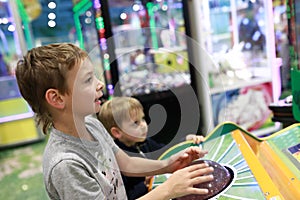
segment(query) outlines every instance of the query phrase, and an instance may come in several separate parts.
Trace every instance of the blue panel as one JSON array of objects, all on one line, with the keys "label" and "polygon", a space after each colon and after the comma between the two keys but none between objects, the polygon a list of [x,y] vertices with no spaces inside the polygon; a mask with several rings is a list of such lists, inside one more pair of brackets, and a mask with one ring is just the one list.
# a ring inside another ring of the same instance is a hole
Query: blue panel
[{"label": "blue panel", "polygon": [[0,77],[0,100],[2,100],[14,98],[21,97],[15,77],[11,76],[8,76],[4,77]]}]

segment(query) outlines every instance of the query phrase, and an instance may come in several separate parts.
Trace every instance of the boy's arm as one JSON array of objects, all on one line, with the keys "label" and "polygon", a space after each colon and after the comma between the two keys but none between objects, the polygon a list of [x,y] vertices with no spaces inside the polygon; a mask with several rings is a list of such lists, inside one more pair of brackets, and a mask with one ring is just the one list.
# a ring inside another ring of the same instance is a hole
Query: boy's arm
[{"label": "boy's arm", "polygon": [[129,176],[149,176],[166,173],[171,173],[177,170],[187,166],[194,160],[202,157],[208,152],[202,150],[198,147],[190,147],[172,156],[168,159],[164,160],[152,160],[143,158],[135,157],[131,157],[127,155],[124,151],[120,149],[116,154],[117,161],[121,171],[124,175]]},{"label": "boy's arm", "polygon": [[137,157],[130,157],[121,149],[120,148],[116,154],[116,158],[120,169],[125,176],[132,176],[136,177],[145,176],[150,176],[158,174],[167,173],[168,160],[154,160]]},{"label": "boy's arm", "polygon": [[205,163],[188,166],[192,161],[199,158],[204,156],[208,152],[201,151],[199,147],[190,147],[172,156],[166,160],[151,160],[142,158],[132,157],[129,156],[124,152],[120,149],[116,155],[117,160],[122,173],[128,176],[145,176],[165,173],[169,173],[174,172],[164,183],[157,187],[153,190],[142,197],[138,200],[167,200],[178,197],[183,196],[190,194],[208,194],[208,189],[204,188],[194,188],[193,186],[200,183],[210,181],[213,179],[213,175],[208,175],[213,172],[213,168],[209,166]]},{"label": "boy's arm", "polygon": [[192,165],[185,168],[179,170],[174,173],[163,183],[142,197],[137,200],[167,200],[191,194],[196,194],[200,195],[209,193],[207,188],[197,188],[193,187],[194,185],[212,180],[214,176],[208,174],[212,173],[213,169],[212,167],[208,167],[207,163],[201,163],[203,164]]}]

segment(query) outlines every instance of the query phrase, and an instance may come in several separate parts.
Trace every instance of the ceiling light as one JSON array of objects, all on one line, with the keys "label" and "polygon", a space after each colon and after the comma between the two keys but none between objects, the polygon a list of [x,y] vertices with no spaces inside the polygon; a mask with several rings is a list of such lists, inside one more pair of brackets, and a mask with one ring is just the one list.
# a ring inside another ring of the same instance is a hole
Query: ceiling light
[{"label": "ceiling light", "polygon": [[50,9],[55,9],[56,7],[56,3],[54,2],[50,2],[49,1],[48,6]]},{"label": "ceiling light", "polygon": [[8,27],[8,31],[13,32],[15,31],[15,26],[13,25],[9,25]]},{"label": "ceiling light", "polygon": [[49,19],[54,20],[56,17],[55,13],[49,13],[48,16]]},{"label": "ceiling light", "polygon": [[48,21],[48,26],[51,27],[55,27],[56,26],[56,22],[52,20]]}]

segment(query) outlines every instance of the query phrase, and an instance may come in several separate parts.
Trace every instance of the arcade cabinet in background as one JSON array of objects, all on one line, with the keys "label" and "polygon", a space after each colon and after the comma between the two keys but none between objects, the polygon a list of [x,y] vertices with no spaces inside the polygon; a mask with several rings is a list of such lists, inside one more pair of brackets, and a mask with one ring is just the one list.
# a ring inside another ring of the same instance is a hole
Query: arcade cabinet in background
[{"label": "arcade cabinet in background", "polygon": [[177,0],[159,1],[142,0],[144,1],[95,0],[93,3],[96,25],[104,70],[107,94],[110,99],[114,96],[131,96],[137,98],[142,103],[146,115],[146,119],[149,124],[149,135],[158,142],[171,145],[183,139],[186,134],[194,133],[199,133],[200,121],[199,107],[194,88],[193,72],[189,63],[189,54],[186,37],[189,31],[186,1]]},{"label": "arcade cabinet in background", "polygon": [[300,1],[290,0],[288,2],[288,18],[289,36],[290,52],[291,74],[292,95],[293,99],[292,103],[293,110],[292,108],[294,118],[298,121],[300,121],[300,81],[299,83],[300,77],[300,57],[299,59],[300,53]]},{"label": "arcade cabinet in background", "polygon": [[38,129],[35,121],[35,117],[33,112],[27,102],[22,98],[17,85],[17,82],[14,76],[4,76],[0,78],[0,88],[1,86],[0,97],[0,149],[22,145],[34,142],[43,140],[44,137],[40,129]]},{"label": "arcade cabinet in background", "polygon": [[[0,1],[0,7],[1,19],[7,19],[7,23],[0,23],[0,89],[0,149],[3,149],[31,143],[43,140],[44,136],[39,128],[36,127],[35,116],[29,105],[27,103],[21,96],[14,73],[14,68],[19,56],[20,57],[30,46],[31,42],[29,35],[28,36],[29,31],[28,27],[29,17],[34,17],[35,12],[28,14],[20,1]],[[7,28],[12,25],[15,27],[15,31],[11,31]]]},{"label": "arcade cabinet in background", "polygon": [[286,6],[287,6],[286,11],[287,16],[288,20],[288,33],[289,51],[290,49],[289,56],[290,54],[289,61],[291,77],[292,95],[289,96],[275,104],[272,104],[268,107],[273,111],[274,117],[271,119],[274,121],[278,121],[282,123],[284,128],[300,121],[300,82],[299,84],[300,76],[300,66],[299,62],[300,48],[300,6],[300,2],[292,0],[288,0]]}]

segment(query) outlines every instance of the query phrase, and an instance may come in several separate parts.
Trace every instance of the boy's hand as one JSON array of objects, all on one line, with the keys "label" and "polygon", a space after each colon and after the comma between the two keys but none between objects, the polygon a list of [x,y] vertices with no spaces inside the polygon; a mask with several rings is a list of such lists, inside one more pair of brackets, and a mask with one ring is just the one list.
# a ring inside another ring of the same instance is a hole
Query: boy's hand
[{"label": "boy's hand", "polygon": [[184,150],[183,150],[172,156],[168,159],[168,172],[171,173],[179,169],[183,168],[187,166],[194,160],[204,157],[205,154],[207,154],[207,151],[201,150],[200,147],[190,147]]},{"label": "boy's hand", "polygon": [[197,135],[193,134],[188,134],[186,137],[186,141],[192,140],[194,144],[199,144],[204,141],[204,137],[202,136]]},{"label": "boy's hand", "polygon": [[213,180],[214,176],[210,174],[213,172],[213,167],[209,167],[206,163],[201,163],[203,164],[198,164],[189,166],[183,169],[181,169],[172,174],[162,186],[168,188],[170,196],[171,199],[175,197],[186,196],[184,195],[193,194],[207,194],[208,192],[208,188],[195,188],[193,187],[194,185]]},{"label": "boy's hand", "polygon": [[146,176],[145,179],[144,183],[148,189],[151,179],[154,177],[152,176]]}]

